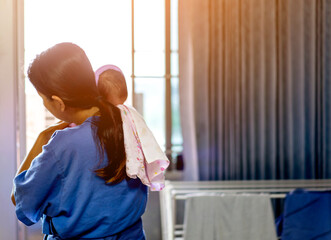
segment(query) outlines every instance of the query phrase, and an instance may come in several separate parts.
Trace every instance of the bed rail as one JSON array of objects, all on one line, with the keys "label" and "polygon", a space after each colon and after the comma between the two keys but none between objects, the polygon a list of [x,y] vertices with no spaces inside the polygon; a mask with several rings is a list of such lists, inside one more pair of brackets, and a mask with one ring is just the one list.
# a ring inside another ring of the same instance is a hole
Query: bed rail
[{"label": "bed rail", "polygon": [[322,191],[331,189],[331,179],[326,180],[263,180],[241,181],[203,181],[195,182],[173,181],[166,181],[166,186],[160,193],[161,220],[162,230],[162,240],[178,240],[183,239],[183,224],[176,224],[176,209],[177,201],[185,201],[191,194],[231,194],[262,193],[268,194],[270,198],[274,199],[279,198],[284,198],[287,193],[297,188],[304,188],[308,190],[318,190]]}]

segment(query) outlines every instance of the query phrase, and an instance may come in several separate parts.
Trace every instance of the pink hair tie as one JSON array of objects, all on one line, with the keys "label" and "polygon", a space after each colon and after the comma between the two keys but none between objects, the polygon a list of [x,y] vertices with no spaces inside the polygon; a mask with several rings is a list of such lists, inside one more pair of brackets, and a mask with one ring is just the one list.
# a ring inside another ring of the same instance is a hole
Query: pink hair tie
[{"label": "pink hair tie", "polygon": [[104,72],[108,70],[114,70],[120,72],[123,76],[123,73],[120,68],[114,65],[108,64],[109,65],[105,65],[99,68],[95,71],[95,76],[96,84],[98,84],[99,76]]}]

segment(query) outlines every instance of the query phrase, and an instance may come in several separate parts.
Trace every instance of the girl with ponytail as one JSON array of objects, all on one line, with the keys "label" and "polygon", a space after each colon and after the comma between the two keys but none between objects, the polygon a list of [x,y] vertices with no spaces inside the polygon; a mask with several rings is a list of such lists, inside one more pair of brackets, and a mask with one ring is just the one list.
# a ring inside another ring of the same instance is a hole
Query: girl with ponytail
[{"label": "girl with ponytail", "polygon": [[[141,217],[145,210],[147,198],[147,187],[138,179],[128,178],[126,174],[126,154],[124,144],[124,138],[121,114],[120,110],[101,96],[98,91],[95,81],[95,76],[90,63],[84,51],[76,45],[71,43],[62,43],[56,45],[37,56],[30,66],[28,72],[28,77],[42,98],[45,106],[52,114],[63,122],[48,129],[41,133],[35,145],[23,163],[14,180],[13,201],[16,205],[16,212],[18,219],[28,226],[38,222],[42,217],[44,238],[53,240],[68,239],[145,239],[141,221]],[[75,123],[76,127],[66,128],[68,123]],[[49,134],[57,130],[49,140]],[[48,141],[39,154],[40,148]]]}]

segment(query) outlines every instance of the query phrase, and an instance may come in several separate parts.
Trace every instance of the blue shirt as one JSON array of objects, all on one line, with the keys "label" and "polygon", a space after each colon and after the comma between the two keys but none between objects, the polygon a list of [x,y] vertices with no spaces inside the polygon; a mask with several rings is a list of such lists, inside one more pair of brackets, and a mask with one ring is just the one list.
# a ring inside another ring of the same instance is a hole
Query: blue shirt
[{"label": "blue shirt", "polygon": [[[83,124],[73,128],[68,128],[60,131],[56,131],[49,143],[43,147],[43,151],[32,162],[30,168],[17,176],[14,180],[14,194],[16,202],[16,212],[18,219],[28,226],[38,222],[42,217],[43,225],[43,233],[64,238],[88,238],[100,239],[104,238],[111,239],[113,235],[130,233],[130,227],[133,226],[135,234],[140,234],[132,239],[143,239],[143,233],[141,221],[141,217],[145,210],[147,199],[147,187],[138,179],[126,179],[115,185],[107,185],[104,180],[96,175],[95,170],[107,164],[107,154],[105,154],[103,165],[99,166],[99,158],[98,149],[94,140],[94,132],[92,128],[92,118],[88,118]],[[126,236],[122,239],[131,239]]]}]

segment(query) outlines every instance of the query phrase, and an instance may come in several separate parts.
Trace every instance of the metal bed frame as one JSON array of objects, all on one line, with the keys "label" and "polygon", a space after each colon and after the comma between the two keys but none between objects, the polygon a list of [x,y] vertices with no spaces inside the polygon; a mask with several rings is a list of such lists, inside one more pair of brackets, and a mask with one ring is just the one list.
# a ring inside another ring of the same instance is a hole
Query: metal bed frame
[{"label": "metal bed frame", "polygon": [[264,193],[269,195],[273,199],[285,198],[287,193],[297,188],[304,188],[308,190],[318,190],[322,191],[331,189],[331,179],[326,180],[263,180],[241,181],[203,181],[195,182],[173,181],[166,181],[166,186],[160,193],[161,222],[162,228],[162,240],[183,240],[183,225],[179,224],[176,224],[176,207],[177,201],[185,201],[189,195],[196,194],[225,194]]}]

